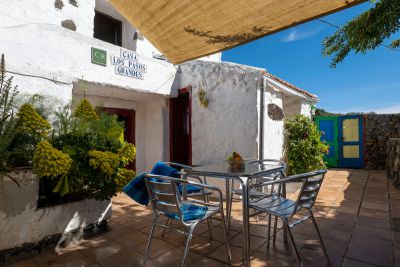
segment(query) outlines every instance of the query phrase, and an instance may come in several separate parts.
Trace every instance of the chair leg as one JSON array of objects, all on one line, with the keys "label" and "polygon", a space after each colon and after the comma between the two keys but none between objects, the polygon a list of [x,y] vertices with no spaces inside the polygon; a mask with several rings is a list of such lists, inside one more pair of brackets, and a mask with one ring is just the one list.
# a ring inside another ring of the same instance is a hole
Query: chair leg
[{"label": "chair leg", "polygon": [[[164,226],[162,232],[161,237],[164,238],[166,230],[166,229]],[[168,218],[167,217],[166,225],[168,225],[170,223],[170,219]]]},{"label": "chair leg", "polygon": [[[213,239],[212,234],[212,223],[211,218],[208,218],[207,221],[209,233],[209,237],[211,241]],[[206,193],[205,195],[205,192],[203,188],[204,197],[204,201],[205,203],[209,203],[209,197]]]},{"label": "chair leg", "polygon": [[308,211],[311,216],[312,221],[318,235],[319,239],[320,242],[323,249],[323,251],[327,260],[328,264],[328,266],[330,265],[330,261],[329,256],[321,235],[315,219],[313,214],[311,210],[309,209]]},{"label": "chair leg", "polygon": [[269,248],[270,244],[270,240],[271,226],[271,222],[272,216],[270,213],[268,216],[268,224],[267,239],[267,248]]},{"label": "chair leg", "polygon": [[283,219],[283,222],[287,231],[289,234],[293,247],[294,250],[296,255],[297,261],[298,259],[299,266],[303,267],[303,264],[302,264],[300,256],[296,246],[294,238],[292,232],[291,232],[289,224],[287,220]]},{"label": "chair leg", "polygon": [[274,227],[273,240],[273,244],[276,244],[276,240],[277,230],[278,217],[275,216],[274,221]]},{"label": "chair leg", "polygon": [[190,243],[192,238],[194,227],[195,229],[196,224],[192,224],[189,228],[189,232],[187,237],[185,246],[183,259],[182,262],[182,267],[187,266],[185,265],[186,261],[190,248]]},{"label": "chair leg", "polygon": [[213,238],[212,231],[212,227],[211,218],[208,218],[207,220],[209,236],[210,240],[214,239]]},{"label": "chair leg", "polygon": [[229,243],[227,235],[228,234],[227,229],[223,212],[223,209],[221,209],[220,214],[221,212],[222,225],[224,233],[226,249],[229,265],[232,265],[231,257],[230,246],[229,248]]},{"label": "chair leg", "polygon": [[148,253],[149,253],[152,241],[152,237],[153,237],[154,230],[158,217],[156,214],[153,219],[153,223],[151,228],[148,241],[145,253],[144,259],[144,263],[147,263]]}]

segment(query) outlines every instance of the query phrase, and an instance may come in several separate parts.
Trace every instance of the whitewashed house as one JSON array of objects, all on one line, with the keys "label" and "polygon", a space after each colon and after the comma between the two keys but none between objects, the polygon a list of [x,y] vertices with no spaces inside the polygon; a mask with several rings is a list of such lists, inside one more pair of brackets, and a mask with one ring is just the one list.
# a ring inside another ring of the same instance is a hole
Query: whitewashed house
[{"label": "whitewashed house", "polygon": [[[224,159],[235,150],[247,158],[280,158],[282,154],[283,134],[283,116],[302,114],[310,116],[311,108],[318,100],[316,96],[300,89],[258,68],[222,62],[220,53],[176,66],[167,62],[159,51],[153,46],[105,0],[0,0],[0,53],[5,54],[8,71],[21,92],[32,94],[37,93],[54,97],[59,105],[81,100],[84,94],[91,102],[111,113],[117,114],[125,123],[127,138],[137,146],[136,168],[138,172],[149,170],[155,161],[168,160],[191,164],[202,164]],[[199,91],[208,102],[207,107],[201,105]]]}]

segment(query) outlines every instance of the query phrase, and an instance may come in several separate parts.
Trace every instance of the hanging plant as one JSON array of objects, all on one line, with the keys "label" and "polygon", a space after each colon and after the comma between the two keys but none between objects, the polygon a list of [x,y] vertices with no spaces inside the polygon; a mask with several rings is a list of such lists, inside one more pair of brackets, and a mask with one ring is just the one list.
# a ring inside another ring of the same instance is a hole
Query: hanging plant
[{"label": "hanging plant", "polygon": [[205,90],[201,88],[197,93],[198,100],[200,104],[201,107],[205,108],[209,107],[208,106],[209,101],[206,96],[206,92]]}]

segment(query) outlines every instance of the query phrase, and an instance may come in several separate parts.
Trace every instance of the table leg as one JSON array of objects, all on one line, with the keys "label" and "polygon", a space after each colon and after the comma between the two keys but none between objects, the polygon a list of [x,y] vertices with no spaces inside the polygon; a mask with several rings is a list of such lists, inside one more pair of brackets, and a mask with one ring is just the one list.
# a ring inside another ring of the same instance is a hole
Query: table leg
[{"label": "table leg", "polygon": [[243,220],[244,250],[244,266],[246,267],[250,267],[250,239],[249,218],[249,207],[248,189],[247,182],[243,182],[242,185],[243,195],[242,193],[243,209]]},{"label": "table leg", "polygon": [[225,196],[226,204],[226,223],[227,227],[226,227],[228,232],[229,232],[231,219],[231,192],[230,179],[226,179],[226,198]]}]

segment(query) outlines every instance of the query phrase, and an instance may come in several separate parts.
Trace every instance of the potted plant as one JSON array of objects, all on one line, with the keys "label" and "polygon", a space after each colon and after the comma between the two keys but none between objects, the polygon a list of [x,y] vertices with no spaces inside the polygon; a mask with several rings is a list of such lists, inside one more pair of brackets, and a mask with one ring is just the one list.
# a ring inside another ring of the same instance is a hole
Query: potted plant
[{"label": "potted plant", "polygon": [[98,113],[87,99],[83,99],[73,113],[68,105],[55,112],[53,126],[39,114],[40,110],[30,103],[23,104],[17,109],[16,105],[18,92],[16,87],[12,87],[12,78],[5,78],[4,56],[2,57],[0,72],[0,228],[0,265],[11,255],[16,255],[23,250],[25,255],[27,250],[37,252],[45,245],[63,242],[75,233],[80,233],[85,229],[104,229],[105,222],[111,215],[111,198],[119,192],[123,186],[135,176],[135,172],[124,167],[135,159],[136,150],[134,145],[124,141],[123,128],[115,116]]}]

